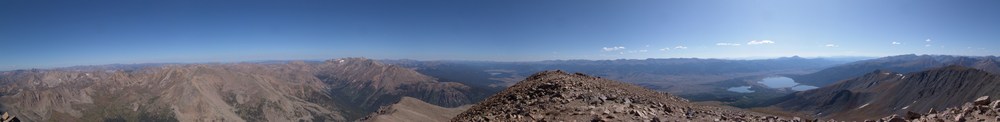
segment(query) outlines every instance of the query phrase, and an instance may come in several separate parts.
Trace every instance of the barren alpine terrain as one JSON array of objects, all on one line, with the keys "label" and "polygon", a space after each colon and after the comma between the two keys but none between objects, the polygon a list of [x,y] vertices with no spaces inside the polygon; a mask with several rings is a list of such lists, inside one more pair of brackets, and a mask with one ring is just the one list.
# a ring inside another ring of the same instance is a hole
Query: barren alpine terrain
[{"label": "barren alpine terrain", "polygon": [[461,83],[439,82],[432,78],[407,69],[361,58],[343,58],[314,63],[296,62],[273,64],[246,63],[228,64],[190,64],[155,66],[126,70],[73,70],[65,69],[43,70],[22,70],[2,72],[0,79],[3,85],[0,89],[0,103],[4,110],[28,121],[114,121],[118,120],[135,121],[297,121],[301,120],[318,121],[346,121],[356,119],[367,115],[381,106],[393,104],[406,96],[424,100],[436,105],[451,107],[472,103],[476,98],[465,93],[478,93]]}]

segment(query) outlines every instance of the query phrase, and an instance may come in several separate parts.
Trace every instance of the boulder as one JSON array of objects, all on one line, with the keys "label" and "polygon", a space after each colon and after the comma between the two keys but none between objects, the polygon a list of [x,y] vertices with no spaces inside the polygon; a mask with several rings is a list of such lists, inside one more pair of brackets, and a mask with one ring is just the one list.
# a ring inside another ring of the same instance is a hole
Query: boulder
[{"label": "boulder", "polygon": [[995,101],[990,104],[990,108],[997,109],[995,108],[1000,108],[1000,100],[997,100]]},{"label": "boulder", "polygon": [[920,118],[923,115],[910,111],[909,110],[906,114],[906,120],[911,120]]},{"label": "boulder", "polygon": [[982,96],[978,98],[972,103],[975,105],[988,105],[990,103],[989,96]]},{"label": "boulder", "polygon": [[892,118],[887,121],[890,122],[905,122],[907,121],[901,118],[897,118],[899,117],[895,118]]}]

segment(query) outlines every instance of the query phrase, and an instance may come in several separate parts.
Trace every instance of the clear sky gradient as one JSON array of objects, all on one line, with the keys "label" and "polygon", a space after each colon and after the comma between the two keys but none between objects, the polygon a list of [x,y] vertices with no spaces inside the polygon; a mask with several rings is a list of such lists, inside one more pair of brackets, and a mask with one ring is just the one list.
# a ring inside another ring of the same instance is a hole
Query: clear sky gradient
[{"label": "clear sky gradient", "polygon": [[726,1],[704,0],[382,0],[324,0],[310,1],[198,0],[194,1],[154,0],[93,1],[89,0],[0,0],[0,70],[120,63],[189,62],[225,62],[259,60],[325,59],[340,57],[366,57],[384,59],[523,61],[561,59],[671,58],[676,57],[725,58],[800,56],[882,56],[904,54],[994,55],[1000,53],[1000,1],[992,0],[939,0],[931,1],[909,0],[832,0],[828,1],[798,0],[738,0]]}]

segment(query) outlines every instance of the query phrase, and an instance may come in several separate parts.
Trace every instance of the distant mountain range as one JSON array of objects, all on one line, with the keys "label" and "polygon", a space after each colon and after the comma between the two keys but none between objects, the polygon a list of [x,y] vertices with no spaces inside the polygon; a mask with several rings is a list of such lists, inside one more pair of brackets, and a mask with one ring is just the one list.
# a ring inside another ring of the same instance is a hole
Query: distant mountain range
[{"label": "distant mountain range", "polygon": [[838,81],[861,76],[869,72],[877,70],[884,70],[905,73],[915,72],[952,65],[958,65],[982,70],[987,72],[996,73],[1000,73],[1000,57],[990,56],[983,56],[979,57],[973,56],[928,55],[904,55],[892,56],[874,59],[864,60],[832,67],[813,73],[801,75],[795,75],[789,76],[801,83],[816,86],[824,86],[832,84]]}]

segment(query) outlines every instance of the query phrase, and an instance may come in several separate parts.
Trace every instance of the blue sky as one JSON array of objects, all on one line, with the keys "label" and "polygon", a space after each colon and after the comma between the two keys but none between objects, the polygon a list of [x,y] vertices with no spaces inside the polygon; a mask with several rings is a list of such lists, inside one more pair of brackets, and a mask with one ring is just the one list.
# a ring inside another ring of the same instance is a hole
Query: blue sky
[{"label": "blue sky", "polygon": [[384,59],[521,61],[564,59],[666,58],[679,57],[728,58],[799,56],[883,56],[905,54],[993,55],[1000,54],[1000,15],[1000,2],[993,0],[971,1],[854,0],[820,1],[780,0],[728,1],[700,0],[465,0],[376,0],[258,1],[250,0],[160,1],[0,0],[0,69],[19,69],[119,63],[186,62],[225,62],[259,60],[326,59],[340,57],[366,57]]}]

